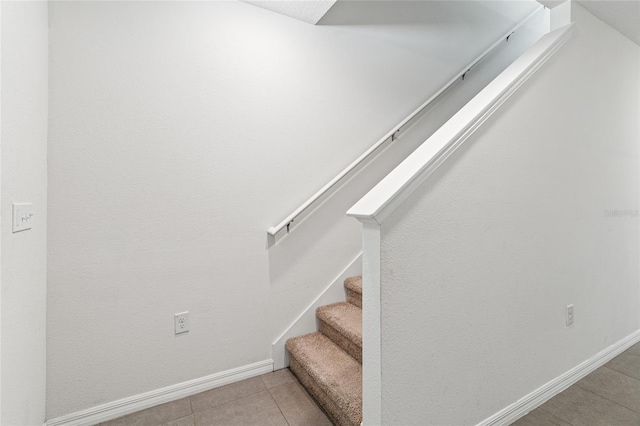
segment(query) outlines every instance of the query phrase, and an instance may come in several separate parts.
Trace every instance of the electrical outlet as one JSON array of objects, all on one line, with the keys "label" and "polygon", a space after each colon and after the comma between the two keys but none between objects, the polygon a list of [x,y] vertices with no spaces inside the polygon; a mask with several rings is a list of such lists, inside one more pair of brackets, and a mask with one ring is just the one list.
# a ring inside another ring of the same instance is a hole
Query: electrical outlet
[{"label": "electrical outlet", "polygon": [[574,306],[572,305],[568,305],[566,308],[566,325],[569,326],[573,324],[574,322]]},{"label": "electrical outlet", "polygon": [[174,320],[175,332],[176,336],[178,334],[185,333],[189,331],[189,311],[185,312],[174,314]]}]

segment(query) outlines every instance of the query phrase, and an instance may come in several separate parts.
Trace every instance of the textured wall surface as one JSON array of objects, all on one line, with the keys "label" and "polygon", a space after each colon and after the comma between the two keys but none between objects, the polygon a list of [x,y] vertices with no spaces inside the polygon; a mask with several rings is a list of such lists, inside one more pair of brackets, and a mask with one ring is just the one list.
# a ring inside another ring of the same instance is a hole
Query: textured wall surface
[{"label": "textured wall surface", "polygon": [[[393,15],[394,2],[374,2],[369,25],[341,18],[350,15],[336,4],[316,27],[240,2],[51,2],[50,21],[49,249],[47,418],[53,418],[93,406],[270,358],[272,342],[360,251],[360,224],[345,216],[346,209],[424,138],[405,136],[375,168],[376,173],[360,173],[348,190],[339,192],[277,244],[269,248],[266,232],[339,172],[515,24],[498,11],[472,1],[475,12],[460,10],[436,27],[407,11]],[[191,331],[187,335],[173,336],[173,313],[190,310]],[[496,69],[488,73],[476,72],[473,90]],[[403,7],[418,8],[433,2],[405,2]],[[526,4],[514,16],[522,18],[532,11]],[[460,104],[470,93],[466,92],[455,99]]]},{"label": "textured wall surface", "polygon": [[[46,342],[45,325],[46,317],[47,219],[47,97],[48,73],[47,2],[1,2],[2,64],[1,90],[2,94],[1,133],[2,146],[1,173],[1,285],[1,377],[1,425],[42,425],[45,418]],[[12,234],[12,206],[14,202],[33,202],[35,215],[32,229]]]},{"label": "textured wall surface", "polygon": [[[639,253],[639,118],[640,48],[576,5],[574,37],[439,168],[411,197],[383,223],[381,233],[382,350],[382,417],[385,424],[476,424],[640,328],[638,259]],[[575,324],[565,326],[565,306],[575,305]],[[616,216],[606,210],[623,211]]]}]

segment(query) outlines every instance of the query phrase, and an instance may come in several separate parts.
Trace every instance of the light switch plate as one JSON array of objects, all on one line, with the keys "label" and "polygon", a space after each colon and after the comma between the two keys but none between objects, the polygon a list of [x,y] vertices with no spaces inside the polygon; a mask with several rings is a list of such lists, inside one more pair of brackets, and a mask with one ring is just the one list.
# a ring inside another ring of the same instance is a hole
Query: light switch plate
[{"label": "light switch plate", "polygon": [[32,228],[33,218],[34,214],[33,203],[13,203],[13,233],[28,230]]}]

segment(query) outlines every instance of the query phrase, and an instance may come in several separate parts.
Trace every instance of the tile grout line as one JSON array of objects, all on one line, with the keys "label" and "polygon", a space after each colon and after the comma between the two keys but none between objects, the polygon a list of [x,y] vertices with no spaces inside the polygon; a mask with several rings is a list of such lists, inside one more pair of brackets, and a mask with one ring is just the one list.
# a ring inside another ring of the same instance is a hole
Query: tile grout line
[{"label": "tile grout line", "polygon": [[289,421],[289,420],[282,410],[279,403],[278,402],[275,398],[272,392],[272,389],[276,389],[276,388],[287,384],[292,382],[295,383],[295,379],[294,378],[290,371],[289,373],[290,377],[292,380],[284,382],[274,386],[270,387],[267,386],[267,390],[268,390],[271,397],[280,411],[283,417],[289,426],[293,426]]},{"label": "tile grout line", "polygon": [[584,388],[576,383],[576,387],[577,386],[586,391],[613,403],[625,409],[637,414],[640,414],[640,413],[621,404],[597,393],[590,390]]},{"label": "tile grout line", "polygon": [[[220,409],[222,407],[229,404],[236,403],[241,400],[247,398],[266,392],[267,392],[273,401],[285,420],[288,426],[289,424],[277,403],[270,393],[269,389],[265,385],[265,389],[234,399],[218,405],[201,410],[198,412],[204,412],[216,409]],[[199,426],[195,420],[195,411],[194,414],[194,425]]]},{"label": "tile grout line", "polygon": [[572,423],[556,415],[550,411],[544,408],[544,405],[546,405],[546,401],[545,404],[543,404],[536,408],[540,408],[541,410],[557,419],[570,425],[571,426],[576,426]]},{"label": "tile grout line", "polygon": [[620,374],[633,380],[639,383],[640,385],[640,379],[637,378],[624,373],[613,369],[608,367],[604,366],[600,368],[605,368],[616,373]]},{"label": "tile grout line", "polygon": [[294,382],[302,392],[305,397],[315,406],[319,409],[322,414],[332,423],[330,424],[334,424],[333,420],[332,419],[319,402],[315,400],[315,399],[294,376],[295,379]]},{"label": "tile grout line", "polygon": [[[258,390],[254,389],[249,393],[245,395],[235,397],[232,399],[225,402],[221,403],[198,410],[198,412],[202,412],[210,410],[227,404],[233,402],[246,398],[250,396],[255,395],[268,389],[261,377],[260,377],[262,385],[264,386],[264,389],[260,389]],[[216,389],[221,389],[228,386],[247,381],[254,378],[249,378],[243,380],[239,382],[232,383],[216,388],[201,392],[197,394],[192,395],[191,397],[210,392]],[[194,414],[197,412],[192,408],[192,413]]]},{"label": "tile grout line", "polygon": [[[281,408],[278,403],[273,396],[271,392],[271,388],[267,388],[268,393],[272,400],[275,404],[282,416],[287,424],[287,425],[292,426],[287,418],[284,414]],[[274,388],[276,387],[278,386],[274,386]]]},{"label": "tile grout line", "polygon": [[269,390],[269,386],[267,384],[264,379],[264,375],[260,375],[262,376],[259,376],[263,384],[267,389],[268,390]]},{"label": "tile grout line", "polygon": [[[301,393],[305,400],[308,402],[316,409],[331,423],[329,424],[334,424],[330,417],[323,408],[307,391],[298,380],[294,374],[290,373],[291,380],[286,382],[281,383],[268,389],[274,400],[275,398],[271,392],[271,390],[283,386],[288,385],[293,383],[296,387]],[[277,404],[280,409],[279,404],[276,399],[276,404]],[[285,420],[289,421],[285,415]],[[282,414],[284,414],[281,409]]]},{"label": "tile grout line", "polygon": [[308,401],[309,401],[319,408],[324,412],[320,405],[308,392],[298,381],[295,381],[296,384]]},{"label": "tile grout line", "polygon": [[189,398],[189,402],[191,411],[191,415],[193,420],[193,425],[196,426],[196,419],[195,414],[193,408],[192,399],[192,395],[190,395]]},{"label": "tile grout line", "polygon": [[[601,397],[607,400],[627,409],[640,415],[640,411],[638,411],[632,408],[626,406],[605,396],[591,390],[584,388],[586,387],[580,386],[577,382],[575,385],[586,391]],[[616,370],[611,370],[614,371]]]},{"label": "tile grout line", "polygon": [[623,375],[632,379],[637,380],[635,381],[640,381],[640,379],[636,378],[637,377],[630,376],[627,374],[606,366],[606,363],[603,367],[615,372]]}]

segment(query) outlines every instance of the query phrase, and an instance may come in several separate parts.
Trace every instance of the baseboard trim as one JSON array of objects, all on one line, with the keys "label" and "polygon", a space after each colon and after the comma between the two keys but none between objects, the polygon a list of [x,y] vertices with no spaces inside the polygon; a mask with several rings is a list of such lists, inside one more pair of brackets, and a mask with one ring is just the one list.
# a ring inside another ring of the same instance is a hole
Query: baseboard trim
[{"label": "baseboard trim", "polygon": [[580,364],[562,375],[551,381],[509,406],[478,424],[477,426],[501,426],[510,424],[553,397],[577,382],[584,377],[640,341],[640,329],[600,352],[593,357]]},{"label": "baseboard trim", "polygon": [[274,370],[278,370],[289,366],[289,361],[288,354],[285,349],[286,342],[289,338],[313,332],[318,330],[318,326],[315,314],[316,308],[322,305],[345,301],[346,294],[343,285],[345,279],[351,276],[362,275],[362,253],[360,252],[346,267],[320,294],[287,328],[272,344],[272,348],[274,364]]},{"label": "baseboard trim", "polygon": [[270,359],[228,370],[141,394],[104,404],[46,421],[45,426],[68,426],[91,425],[121,417],[128,414],[168,402],[231,383],[273,371],[273,360]]}]

